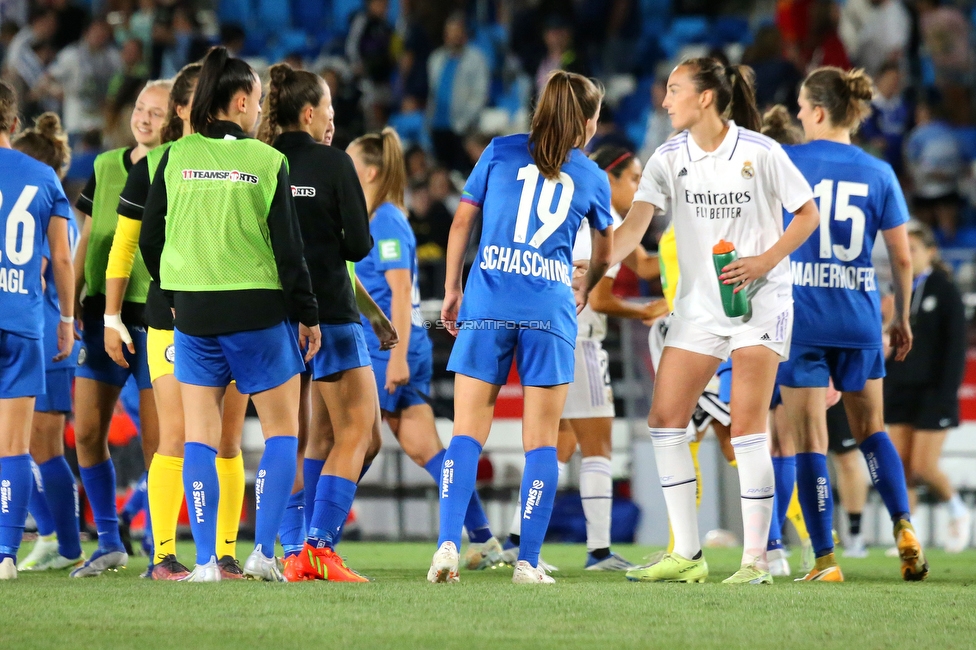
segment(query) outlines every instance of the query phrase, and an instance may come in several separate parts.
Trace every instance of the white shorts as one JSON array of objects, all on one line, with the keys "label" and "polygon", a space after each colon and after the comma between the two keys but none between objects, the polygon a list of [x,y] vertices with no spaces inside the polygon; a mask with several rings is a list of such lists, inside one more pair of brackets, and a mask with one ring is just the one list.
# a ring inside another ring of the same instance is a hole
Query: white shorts
[{"label": "white shorts", "polygon": [[733,351],[742,348],[761,345],[777,353],[784,362],[789,359],[793,319],[793,309],[792,305],[777,316],[761,324],[731,336],[723,336],[714,334],[672,313],[665,342],[665,347],[673,347],[715,357],[725,361]]},{"label": "white shorts", "polygon": [[615,417],[614,401],[609,372],[609,356],[599,341],[587,339],[577,339],[575,351],[575,368],[574,381],[569,386],[567,397],[562,415],[562,419],[607,418]]}]

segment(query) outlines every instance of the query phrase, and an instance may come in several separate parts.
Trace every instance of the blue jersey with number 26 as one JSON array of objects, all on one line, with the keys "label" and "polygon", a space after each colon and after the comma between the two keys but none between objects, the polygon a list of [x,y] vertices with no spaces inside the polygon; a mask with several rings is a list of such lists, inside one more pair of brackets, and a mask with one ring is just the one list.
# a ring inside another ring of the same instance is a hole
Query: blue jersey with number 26
[{"label": "blue jersey with number 26", "polygon": [[[890,165],[869,155],[855,146],[820,140],[801,145],[785,146],[785,151],[813,188],[820,212],[820,227],[790,256],[793,283],[794,315],[793,341],[804,345],[852,348],[880,348],[882,344],[880,302],[871,255],[878,231],[895,228],[908,221],[908,211],[900,186]],[[785,226],[793,216],[784,214]]]},{"label": "blue jersey with number 26", "polygon": [[461,200],[482,207],[483,223],[477,258],[470,272],[460,310],[459,320],[488,320],[539,323],[530,326],[547,329],[575,345],[577,318],[571,285],[573,248],[577,232],[583,219],[588,219],[591,227],[601,231],[612,225],[609,182],[604,171],[577,149],[572,150],[568,161],[562,166],[558,180],[544,179],[529,152],[527,133],[494,138],[483,153],[465,186]]},{"label": "blue jersey with number 26", "polygon": [[41,281],[41,262],[44,252],[49,220],[53,216],[68,218],[71,214],[71,209],[56,175],[51,167],[15,150],[0,149],[0,329],[31,339],[42,339],[44,326],[44,294]]}]

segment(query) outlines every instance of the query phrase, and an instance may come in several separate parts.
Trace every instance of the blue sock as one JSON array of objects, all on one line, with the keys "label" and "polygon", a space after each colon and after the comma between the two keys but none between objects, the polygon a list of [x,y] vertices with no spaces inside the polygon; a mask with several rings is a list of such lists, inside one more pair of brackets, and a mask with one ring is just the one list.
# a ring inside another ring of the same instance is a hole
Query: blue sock
[{"label": "blue sock", "polygon": [[462,529],[467,509],[475,486],[478,461],[483,447],[473,438],[461,435],[453,437],[444,457],[440,483],[440,520],[438,546],[449,541],[453,542],[458,550],[461,546]]},{"label": "blue sock", "polygon": [[332,475],[323,475],[318,482],[315,498],[316,503],[314,516],[308,531],[308,543],[312,546],[317,548],[328,547],[333,549],[338,542],[338,535],[347,518],[355,496],[357,484],[344,478]]},{"label": "blue sock", "polygon": [[107,460],[89,468],[81,467],[80,473],[87,497],[92,510],[98,536],[98,549],[105,551],[118,551],[124,549],[119,533],[116,503],[116,475],[112,459]]},{"label": "blue sock", "polygon": [[29,504],[29,512],[34,519],[37,527],[38,535],[46,537],[56,532],[54,520],[42,488],[42,478],[38,467],[31,459],[30,464],[32,475],[32,487]]},{"label": "blue sock", "polygon": [[541,447],[526,453],[521,488],[521,501],[523,507],[521,526],[519,561],[524,560],[534,567],[538,565],[540,551],[547,531],[551,515],[558,482],[558,461],[555,447]]},{"label": "blue sock", "polygon": [[476,488],[473,492],[466,511],[464,522],[464,526],[468,533],[469,538],[472,543],[485,543],[492,537],[490,526],[479,496]]},{"label": "blue sock", "polygon": [[78,490],[74,476],[65,456],[57,456],[38,466],[44,487],[44,494],[54,519],[59,545],[59,553],[64,557],[71,559],[80,557],[82,552],[80,541]]},{"label": "blue sock", "polygon": [[775,488],[774,507],[768,539],[770,549],[782,547],[782,527],[785,521],[785,514],[792,495],[795,478],[795,456],[786,457],[772,457],[775,481]]},{"label": "blue sock", "polygon": [[305,500],[305,490],[300,490],[289,497],[287,505],[278,534],[283,549],[285,557],[298,554],[303,546],[306,532],[304,516]]},{"label": "blue sock", "polygon": [[357,481],[357,485],[362,479],[368,471],[371,466],[372,462],[368,463],[365,463],[362,468],[359,477]]},{"label": "blue sock", "polygon": [[303,476],[305,504],[304,509],[305,526],[306,530],[311,526],[311,519],[314,513],[314,505],[318,482],[325,464],[324,460],[311,459],[305,458],[303,464]]},{"label": "blue sock", "polygon": [[140,511],[146,509],[147,499],[147,480],[148,472],[144,472],[129,497],[123,509],[123,515],[129,523],[137,516]]},{"label": "blue sock", "polygon": [[796,481],[798,492],[798,497],[816,557],[820,557],[833,551],[832,517],[833,513],[832,493],[828,471],[826,455],[817,453],[797,453],[796,458]]},{"label": "blue sock", "polygon": [[441,482],[441,475],[443,467],[444,458],[447,452],[447,449],[442,449],[425,464],[424,468],[433,479],[439,486]]},{"label": "blue sock", "polygon": [[295,478],[298,441],[296,436],[275,436],[266,440],[265,449],[260,462],[255,487],[255,519],[255,540],[256,548],[260,546],[262,553],[269,558],[274,557],[276,536],[281,524]]},{"label": "blue sock", "polygon": [[873,434],[860,444],[860,448],[864,455],[874,487],[881,496],[893,522],[902,519],[910,520],[910,510],[903,465],[897,452],[886,432],[881,431]]},{"label": "blue sock", "polygon": [[152,567],[154,555],[154,546],[152,534],[152,527],[151,516],[147,498],[144,511],[144,519],[143,536],[141,541],[141,545],[145,554],[149,557],[149,563]]},{"label": "blue sock", "polygon": [[184,446],[183,480],[191,528],[196,548],[196,564],[201,565],[210,562],[216,555],[217,518],[219,498],[219,481],[216,468],[217,449],[201,443],[187,442]]},{"label": "blue sock", "polygon": [[0,560],[9,556],[15,560],[23,535],[31,495],[33,479],[30,456],[26,454],[3,457],[0,461]]}]

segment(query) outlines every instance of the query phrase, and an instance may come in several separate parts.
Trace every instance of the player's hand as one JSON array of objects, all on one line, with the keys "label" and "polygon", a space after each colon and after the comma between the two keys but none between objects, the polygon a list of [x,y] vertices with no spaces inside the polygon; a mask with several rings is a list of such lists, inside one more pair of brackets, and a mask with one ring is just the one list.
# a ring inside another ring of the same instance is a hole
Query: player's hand
[{"label": "player's hand", "polygon": [[409,366],[405,358],[400,355],[391,355],[387,368],[386,375],[385,388],[388,393],[392,394],[397,388],[408,384],[410,379],[410,373]]},{"label": "player's hand", "polygon": [[585,273],[578,277],[574,277],[572,281],[572,285],[576,306],[576,310],[577,316],[584,309],[588,301],[588,295],[589,291],[587,287],[586,275]]},{"label": "player's hand", "polygon": [[105,350],[113,360],[117,364],[124,368],[129,368],[129,365],[123,354],[122,345],[124,343],[131,354],[135,354],[135,349],[130,335],[119,314],[104,314],[104,344]]},{"label": "player's hand", "polygon": [[733,293],[738,293],[751,283],[765,276],[773,267],[764,255],[748,257],[743,257],[723,267],[719,280],[728,285],[737,284]]},{"label": "player's hand", "polygon": [[458,332],[457,321],[459,310],[463,296],[463,292],[457,289],[446,290],[441,312],[441,320],[447,330],[452,336],[457,337]]},{"label": "player's hand", "polygon": [[[79,332],[84,332],[83,313],[83,309],[82,304],[80,300],[76,299],[75,304],[74,310],[75,322],[76,327]],[[76,336],[76,340],[81,340],[80,336]]]},{"label": "player's hand", "polygon": [[371,320],[371,325],[374,332],[380,342],[380,350],[385,351],[393,349],[399,343],[398,333],[390,320],[381,314],[381,316]]},{"label": "player's hand", "polygon": [[842,399],[842,393],[836,389],[833,384],[832,379],[828,379],[828,384],[826,396],[826,408],[830,408],[837,404]]},{"label": "player's hand", "polygon": [[52,360],[56,363],[67,358],[71,353],[73,348],[75,337],[74,323],[70,323],[60,322],[57,330],[58,354]]},{"label": "player's hand", "polygon": [[907,316],[894,319],[889,330],[890,340],[890,344],[895,353],[895,361],[903,361],[912,348],[913,336],[910,324]]},{"label": "player's hand", "polygon": [[659,299],[650,302],[644,306],[642,320],[645,324],[650,326],[652,324],[658,319],[669,314],[670,312],[666,299]]},{"label": "player's hand", "polygon": [[304,360],[307,364],[321,348],[321,331],[319,325],[310,327],[300,324],[299,327],[299,343],[300,349],[305,350]]},{"label": "player's hand", "polygon": [[590,259],[581,259],[573,262],[573,279],[580,278],[584,277],[589,268]]}]

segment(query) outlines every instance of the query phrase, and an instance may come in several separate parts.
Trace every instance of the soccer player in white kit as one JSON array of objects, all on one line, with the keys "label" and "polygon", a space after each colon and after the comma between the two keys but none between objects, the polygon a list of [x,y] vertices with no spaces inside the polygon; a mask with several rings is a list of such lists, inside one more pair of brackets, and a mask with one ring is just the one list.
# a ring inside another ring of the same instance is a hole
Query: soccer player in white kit
[{"label": "soccer player in white kit", "polygon": [[[764,554],[773,506],[774,478],[765,422],[780,360],[788,359],[792,324],[792,292],[788,257],[816,228],[820,220],[810,186],[776,142],[755,132],[760,126],[750,69],[701,58],[682,61],[670,74],[664,106],[679,134],[660,147],[646,164],[633,208],[621,228],[612,263],[619,261],[634,247],[654,214],[670,210],[673,216],[680,273],[674,309],[655,386],[648,424],[674,536],[674,550],[656,564],[627,572],[628,579],[642,581],[704,582],[709,571],[701,550],[695,502],[697,484],[686,429],[699,398],[721,362],[731,355],[733,361],[731,398],[732,438],[739,473],[744,545],[741,567],[726,583],[759,584],[772,582]],[[751,306],[745,317],[729,318],[722,306],[720,282],[746,292]],[[734,243],[740,259],[724,266],[720,275],[713,269],[712,248],[722,240]],[[784,233],[783,207],[796,216]]]}]

